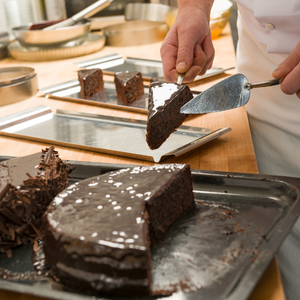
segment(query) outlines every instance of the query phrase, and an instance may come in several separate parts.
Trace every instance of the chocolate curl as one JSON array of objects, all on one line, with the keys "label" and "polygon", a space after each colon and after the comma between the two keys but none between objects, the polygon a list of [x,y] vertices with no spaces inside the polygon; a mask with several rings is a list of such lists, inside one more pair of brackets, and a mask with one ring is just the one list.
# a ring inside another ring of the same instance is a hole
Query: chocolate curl
[{"label": "chocolate curl", "polygon": [[33,228],[36,233],[38,238],[41,239],[43,238],[43,236],[41,232],[31,223],[32,224],[30,224],[32,228]]},{"label": "chocolate curl", "polygon": [[49,164],[50,160],[51,159],[53,158],[54,146],[51,146],[46,154],[44,161],[45,164]]},{"label": "chocolate curl", "polygon": [[33,250],[35,253],[38,252],[39,248],[38,241],[36,240],[34,240],[33,245]]},{"label": "chocolate curl", "polygon": [[7,257],[10,258],[12,257],[12,250],[11,249],[7,249],[6,252]]},{"label": "chocolate curl", "polygon": [[7,193],[11,187],[11,184],[9,183],[8,182],[2,190],[1,189],[0,196],[0,201],[2,201],[4,197]]},{"label": "chocolate curl", "polygon": [[12,240],[15,240],[15,230],[14,229],[10,227],[9,230],[9,235],[10,235]]},{"label": "chocolate curl", "polygon": [[5,208],[0,209],[0,214],[19,226],[23,224],[22,220],[17,216],[10,211],[7,207],[3,207]]}]

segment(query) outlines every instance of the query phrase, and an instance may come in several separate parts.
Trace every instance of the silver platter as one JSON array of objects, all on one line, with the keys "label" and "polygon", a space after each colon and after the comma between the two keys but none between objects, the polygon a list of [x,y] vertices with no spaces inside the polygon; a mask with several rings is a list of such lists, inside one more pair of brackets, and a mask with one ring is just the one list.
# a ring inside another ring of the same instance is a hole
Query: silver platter
[{"label": "silver platter", "polygon": [[226,133],[230,132],[232,128],[225,128],[217,130],[213,132],[207,128],[202,128],[187,126],[182,126],[173,133],[159,149],[151,150],[146,143],[146,121],[108,116],[60,110],[55,113],[51,111],[50,107],[44,106],[39,106],[6,117],[0,118],[0,127],[1,135],[15,137],[52,144],[66,146],[78,149],[86,150],[153,162],[157,163],[173,156],[179,156]]}]

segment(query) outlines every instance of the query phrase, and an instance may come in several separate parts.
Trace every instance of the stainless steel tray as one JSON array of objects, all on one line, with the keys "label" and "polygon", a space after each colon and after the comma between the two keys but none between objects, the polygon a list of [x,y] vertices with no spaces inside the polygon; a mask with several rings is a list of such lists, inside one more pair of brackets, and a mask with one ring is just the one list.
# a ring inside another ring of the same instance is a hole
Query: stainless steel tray
[{"label": "stainless steel tray", "polygon": [[[110,81],[105,81],[103,89],[87,98],[88,99],[83,99],[80,93],[80,86],[77,79],[48,87],[40,89],[44,94],[47,98],[51,98],[81,103],[123,110],[148,114],[148,105],[149,87],[145,85],[144,90],[145,94],[140,96],[137,100],[133,101],[131,104],[127,105],[122,101],[117,96],[114,82]],[[192,91],[195,97],[199,92]]]},{"label": "stainless steel tray", "polygon": [[54,114],[49,106],[39,106],[6,117],[0,118],[0,135],[9,136],[76,148],[126,157],[154,162],[160,162],[172,156],[178,156],[195,148],[230,131],[232,128],[225,128],[217,130],[212,133],[210,129],[187,126],[182,126],[167,139],[167,140],[159,149],[151,150],[146,143],[146,121],[108,116],[59,110]]},{"label": "stainless steel tray", "polygon": [[[157,287],[168,288],[170,282],[196,288],[193,292],[182,291],[160,299],[177,300],[246,300],[264,272],[300,214],[300,195],[299,191],[300,179],[294,178],[235,173],[192,170],[196,208],[190,211],[173,225],[165,236],[162,243],[152,248],[152,282]],[[12,291],[60,300],[97,300],[129,299],[120,297],[118,298],[89,295],[52,283],[43,276],[34,275],[31,259],[32,245],[28,245],[13,249],[13,258],[9,259],[4,254],[0,254],[0,264],[1,270],[0,289]],[[70,161],[68,163],[77,167],[72,174],[72,183],[83,179],[126,167],[129,165],[123,165]],[[142,299],[145,300],[157,299],[157,297]],[[15,280],[9,280],[5,278],[15,278]],[[3,161],[9,157],[2,157]]]},{"label": "stainless steel tray", "polygon": [[[116,54],[106,56],[95,59],[75,63],[79,66],[78,67],[87,69],[96,68],[101,68],[106,75],[112,75],[116,72],[125,71],[137,71],[141,72],[144,79],[146,80],[150,80],[155,77],[164,77],[163,73],[162,62],[157,60],[152,60],[135,58],[131,57],[123,58],[122,55]],[[213,67],[207,71],[205,75],[197,76],[194,81],[196,81],[216,75],[221,74],[230,69],[234,69],[234,67],[224,69],[224,68]]]}]

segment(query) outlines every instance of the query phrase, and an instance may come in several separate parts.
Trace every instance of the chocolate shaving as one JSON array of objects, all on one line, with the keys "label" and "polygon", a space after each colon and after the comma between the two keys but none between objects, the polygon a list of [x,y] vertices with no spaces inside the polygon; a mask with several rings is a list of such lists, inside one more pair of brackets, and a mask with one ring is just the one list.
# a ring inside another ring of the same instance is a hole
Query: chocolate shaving
[{"label": "chocolate shaving", "polygon": [[4,188],[0,191],[0,202],[3,198],[7,193],[11,187],[10,183],[7,183]]},{"label": "chocolate shaving", "polygon": [[12,257],[12,250],[11,249],[7,249],[6,252],[7,257],[10,258]]},{"label": "chocolate shaving", "polygon": [[44,232],[42,225],[42,217],[48,206],[56,195],[65,189],[69,185],[68,178],[70,178],[69,173],[74,169],[63,162],[59,157],[53,146],[42,150],[42,157],[38,167],[39,173],[34,177],[27,173],[28,178],[18,187],[12,185],[8,182],[0,193],[0,251],[10,257],[12,256],[11,248],[23,244],[30,242],[34,244],[34,249],[36,249],[37,239],[42,239]]}]

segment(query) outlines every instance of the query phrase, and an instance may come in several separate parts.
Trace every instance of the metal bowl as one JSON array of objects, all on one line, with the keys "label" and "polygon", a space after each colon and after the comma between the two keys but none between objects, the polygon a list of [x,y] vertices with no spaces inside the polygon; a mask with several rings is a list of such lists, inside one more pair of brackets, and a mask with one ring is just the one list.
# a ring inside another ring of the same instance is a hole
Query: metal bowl
[{"label": "metal bowl", "polygon": [[126,46],[133,46],[154,43],[161,41],[165,38],[168,30],[166,23],[162,22],[155,22],[143,20],[132,20],[121,24],[109,26],[104,28],[103,31],[106,37],[106,45],[111,46],[121,47]]},{"label": "metal bowl", "polygon": [[30,47],[38,47],[49,48],[58,47],[67,43],[71,41],[75,41],[79,44],[84,42],[87,37],[90,30],[91,22],[86,20],[80,22],[75,25],[68,27],[59,28],[54,30],[45,31],[41,30],[28,30],[32,24],[29,24],[17,27],[12,28],[12,31],[15,37],[23,47],[27,48]]}]

